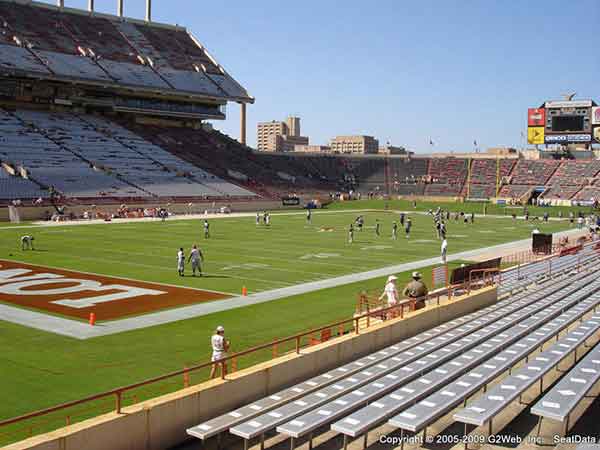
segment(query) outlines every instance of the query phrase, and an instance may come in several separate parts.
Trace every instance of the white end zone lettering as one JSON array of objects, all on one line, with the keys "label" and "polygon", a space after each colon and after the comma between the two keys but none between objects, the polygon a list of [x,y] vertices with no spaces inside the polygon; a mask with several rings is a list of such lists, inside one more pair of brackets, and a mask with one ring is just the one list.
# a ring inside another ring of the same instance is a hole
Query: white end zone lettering
[{"label": "white end zone lettering", "polygon": [[[0,294],[19,296],[26,295],[26,296],[35,295],[43,296],[69,294],[90,291],[98,292],[115,291],[122,291],[114,293],[77,299],[63,299],[50,302],[73,308],[86,308],[101,303],[126,299],[141,296],[153,296],[165,294],[168,292],[119,284],[104,284],[94,280],[75,278],[69,278],[62,275],[50,273],[42,273],[31,275],[32,270],[26,269],[11,269],[7,270],[0,270]],[[74,284],[73,286],[38,289],[31,289],[37,286],[47,286],[54,284]]]}]

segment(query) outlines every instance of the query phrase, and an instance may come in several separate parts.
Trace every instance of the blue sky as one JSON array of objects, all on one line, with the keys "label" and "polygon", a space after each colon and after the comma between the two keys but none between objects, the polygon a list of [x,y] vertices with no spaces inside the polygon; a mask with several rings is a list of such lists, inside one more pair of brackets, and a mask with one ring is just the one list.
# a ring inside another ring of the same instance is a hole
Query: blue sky
[{"label": "blue sky", "polygon": [[[355,1],[307,0],[284,2],[272,0],[212,2],[197,0],[153,0],[153,20],[184,25],[203,43],[216,58],[257,100],[248,109],[248,138],[251,145],[256,144],[256,121],[283,120],[289,113],[302,117],[302,131],[314,144],[325,144],[333,136],[343,134],[370,134],[385,142],[406,146],[419,152],[430,152],[429,138],[435,142],[434,151],[471,151],[475,139],[482,148],[493,146],[522,146],[521,132],[526,129],[526,109],[570,91],[578,91],[578,98],[593,98],[600,102],[600,56],[597,31],[600,20],[600,0],[490,1],[407,1],[395,0]],[[239,105],[229,104],[227,121],[215,123],[216,127],[235,137],[239,137]],[[125,0],[125,16],[144,18],[144,0]],[[97,10],[114,13],[116,0],[95,0]],[[84,8],[87,0],[65,0],[67,6]]]}]

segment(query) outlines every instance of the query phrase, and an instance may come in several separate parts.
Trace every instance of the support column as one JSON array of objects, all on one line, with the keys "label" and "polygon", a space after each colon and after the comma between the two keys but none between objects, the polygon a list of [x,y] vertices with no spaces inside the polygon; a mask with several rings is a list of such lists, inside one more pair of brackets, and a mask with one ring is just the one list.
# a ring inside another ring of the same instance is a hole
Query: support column
[{"label": "support column", "polygon": [[89,12],[93,12],[94,10],[94,0],[88,0],[88,10]]},{"label": "support column", "polygon": [[64,0],[57,0],[57,6],[62,9],[63,7],[64,9]]},{"label": "support column", "polygon": [[151,22],[152,8],[152,0],[146,0],[146,20],[147,22]]},{"label": "support column", "polygon": [[244,145],[246,145],[246,103],[240,103],[241,108],[240,121],[240,142]]},{"label": "support column", "polygon": [[125,0],[117,0],[117,13],[118,17],[123,17],[123,1]]}]

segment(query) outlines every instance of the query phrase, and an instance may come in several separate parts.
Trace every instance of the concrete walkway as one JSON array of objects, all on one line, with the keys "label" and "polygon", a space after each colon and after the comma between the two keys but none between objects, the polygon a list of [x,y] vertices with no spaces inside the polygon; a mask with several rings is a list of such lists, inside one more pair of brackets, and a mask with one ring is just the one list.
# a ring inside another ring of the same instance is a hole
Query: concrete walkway
[{"label": "concrete walkway", "polygon": [[[178,321],[257,304],[315,291],[386,276],[402,272],[415,270],[440,263],[439,257],[425,259],[386,267],[378,269],[331,278],[258,293],[244,297],[240,296],[218,301],[202,303],[164,311],[102,323],[92,327],[86,323],[0,304],[0,319],[38,329],[79,339],[86,339]],[[479,249],[466,251],[449,255],[448,261],[478,259],[482,255],[495,255],[510,254],[530,248],[531,238]],[[569,230],[557,233],[557,237],[567,236],[574,238],[581,234],[582,230]]]}]

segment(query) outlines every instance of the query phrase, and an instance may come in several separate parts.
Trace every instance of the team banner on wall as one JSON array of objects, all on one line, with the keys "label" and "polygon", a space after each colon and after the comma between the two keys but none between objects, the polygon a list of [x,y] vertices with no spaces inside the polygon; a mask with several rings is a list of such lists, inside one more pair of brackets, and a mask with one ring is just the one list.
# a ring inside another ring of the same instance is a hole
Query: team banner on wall
[{"label": "team banner on wall", "polygon": [[528,130],[528,143],[531,144],[537,145],[538,144],[544,144],[544,128],[545,127],[542,126],[538,127],[529,127]]},{"label": "team banner on wall", "polygon": [[592,125],[600,125],[600,107],[593,107],[592,110]]},{"label": "team banner on wall", "polygon": [[528,108],[528,127],[540,127],[545,125],[545,108]]}]

